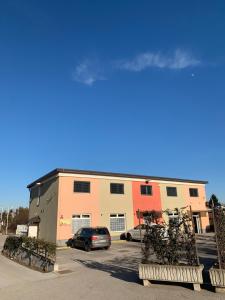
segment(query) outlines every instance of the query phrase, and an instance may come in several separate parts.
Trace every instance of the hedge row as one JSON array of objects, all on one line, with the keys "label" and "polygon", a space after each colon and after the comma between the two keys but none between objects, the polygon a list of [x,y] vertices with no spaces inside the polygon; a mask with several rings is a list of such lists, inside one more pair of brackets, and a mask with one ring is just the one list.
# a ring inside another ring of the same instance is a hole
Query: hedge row
[{"label": "hedge row", "polygon": [[47,242],[43,240],[24,236],[8,236],[5,241],[5,243],[3,247],[3,254],[13,258],[22,250],[26,250],[27,252],[31,254],[31,253],[39,255],[45,259],[47,260],[51,260],[53,262],[55,261],[56,251],[56,245],[53,243]]}]

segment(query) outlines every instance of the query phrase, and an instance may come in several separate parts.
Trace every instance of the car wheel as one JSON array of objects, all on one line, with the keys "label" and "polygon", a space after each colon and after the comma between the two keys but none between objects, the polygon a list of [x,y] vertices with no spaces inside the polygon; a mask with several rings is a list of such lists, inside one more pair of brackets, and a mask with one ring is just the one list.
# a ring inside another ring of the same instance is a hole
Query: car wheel
[{"label": "car wheel", "polygon": [[87,252],[91,251],[91,248],[89,243],[87,242],[86,241],[84,248],[85,251]]},{"label": "car wheel", "polygon": [[107,246],[103,248],[106,250],[109,250],[110,246]]},{"label": "car wheel", "polygon": [[130,233],[128,233],[127,236],[126,240],[127,238],[127,241],[132,241],[132,237]]}]

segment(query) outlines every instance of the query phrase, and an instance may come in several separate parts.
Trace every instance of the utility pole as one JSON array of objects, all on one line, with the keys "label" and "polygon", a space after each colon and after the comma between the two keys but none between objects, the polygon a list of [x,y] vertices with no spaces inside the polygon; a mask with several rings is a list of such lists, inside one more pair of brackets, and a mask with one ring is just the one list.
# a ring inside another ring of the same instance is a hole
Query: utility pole
[{"label": "utility pole", "polygon": [[6,236],[8,233],[8,229],[9,215],[9,208],[8,206],[8,210],[6,218]]},{"label": "utility pole", "polygon": [[2,223],[3,210],[3,206],[1,209],[1,221]]},{"label": "utility pole", "polygon": [[0,226],[0,232],[2,232],[2,228],[3,222],[2,218],[3,216],[3,206],[1,209],[1,213]]}]

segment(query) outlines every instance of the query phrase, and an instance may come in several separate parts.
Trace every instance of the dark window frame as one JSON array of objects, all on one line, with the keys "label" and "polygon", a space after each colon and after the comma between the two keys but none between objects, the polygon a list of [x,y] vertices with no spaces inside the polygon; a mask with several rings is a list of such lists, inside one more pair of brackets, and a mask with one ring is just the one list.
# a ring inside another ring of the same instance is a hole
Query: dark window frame
[{"label": "dark window frame", "polygon": [[189,188],[189,193],[190,197],[199,197],[199,195],[198,188]]},{"label": "dark window frame", "polygon": [[[167,186],[166,188],[167,192],[167,196],[170,197],[177,197],[177,187],[173,187]],[[172,192],[173,191],[175,192]]]},{"label": "dark window frame", "polygon": [[[74,181],[73,192],[76,193],[91,193],[91,185],[90,181]],[[83,183],[83,187],[82,185]]]},{"label": "dark window frame", "polygon": [[[152,185],[140,185],[140,194],[143,196],[152,196],[153,194],[153,192]],[[146,193],[143,193],[142,187],[143,188],[145,188]],[[148,188],[150,188],[149,192],[151,193],[147,193]]]},{"label": "dark window frame", "polygon": [[124,184],[122,183],[110,183],[110,193],[113,194],[124,194]]}]

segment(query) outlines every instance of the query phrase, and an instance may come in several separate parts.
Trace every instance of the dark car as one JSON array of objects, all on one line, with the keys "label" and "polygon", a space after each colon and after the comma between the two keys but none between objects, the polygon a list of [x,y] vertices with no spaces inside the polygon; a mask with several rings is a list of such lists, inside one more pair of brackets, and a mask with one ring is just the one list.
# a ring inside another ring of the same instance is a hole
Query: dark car
[{"label": "dark car", "polygon": [[84,227],[80,229],[77,232],[70,241],[70,243],[72,247],[84,248],[85,250],[86,251],[90,251],[92,249],[100,248],[109,249],[111,245],[111,237],[109,232],[107,228],[105,227]]}]

